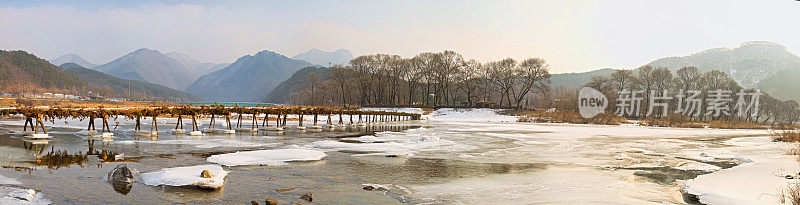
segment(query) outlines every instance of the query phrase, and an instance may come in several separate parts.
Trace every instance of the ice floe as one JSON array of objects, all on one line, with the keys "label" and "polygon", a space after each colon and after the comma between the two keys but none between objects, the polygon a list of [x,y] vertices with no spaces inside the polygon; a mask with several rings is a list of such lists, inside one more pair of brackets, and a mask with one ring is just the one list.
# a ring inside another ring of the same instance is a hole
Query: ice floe
[{"label": "ice floe", "polygon": [[315,150],[305,149],[276,149],[272,150],[244,151],[232,153],[213,155],[208,157],[207,161],[213,163],[229,166],[256,165],[263,165],[276,166],[287,165],[287,162],[298,161],[313,161],[320,160],[327,155],[323,152]]},{"label": "ice floe", "polygon": [[52,202],[45,198],[44,194],[43,194],[32,189],[14,187],[10,186],[0,186],[0,204],[22,204],[20,205],[28,204],[51,204]]},{"label": "ice floe", "polygon": [[326,140],[324,141],[318,141],[312,143],[315,147],[325,149],[330,149],[340,151],[345,151],[362,152],[359,154],[368,155],[372,154],[395,155],[412,155],[411,151],[409,151],[408,146],[397,142],[371,143],[347,143],[338,141]]},{"label": "ice floe", "polygon": [[272,146],[277,144],[271,143],[267,144],[261,143],[248,142],[232,139],[202,139],[198,140],[194,139],[185,140],[181,139],[182,140],[169,140],[151,141],[129,140],[123,141],[119,141],[116,143],[127,144],[141,143],[144,144],[154,144],[177,145],[191,145],[195,147],[195,148],[206,149],[222,147],[257,147]]},{"label": "ice floe", "polygon": [[43,194],[32,189],[22,188],[14,186],[6,186],[9,185],[22,185],[22,183],[13,178],[11,178],[0,175],[0,204],[50,204],[51,202],[45,198]]},{"label": "ice floe", "polygon": [[[147,185],[154,186],[166,185],[167,186],[197,186],[203,188],[221,188],[224,184],[224,178],[229,172],[224,170],[220,165],[196,165],[196,166],[165,168],[160,171],[145,173],[139,175],[139,181]],[[205,170],[208,170],[212,176],[211,178],[205,178],[201,177],[201,173]]]},{"label": "ice floe", "polygon": [[0,184],[13,185],[21,185],[22,183],[13,178],[11,178],[0,175]]},{"label": "ice floe", "polygon": [[[384,132],[376,133],[376,136],[370,136],[370,135],[352,138],[344,138],[339,141],[327,140],[313,142],[312,145],[318,148],[339,151],[346,151],[357,152],[361,155],[384,155],[411,156],[420,151],[442,148],[442,145],[447,145],[454,144],[450,141],[442,140],[438,137],[429,135],[421,134],[427,129],[423,128],[413,130],[408,130],[402,133],[392,132]],[[351,143],[346,141],[351,141],[357,143]]]}]

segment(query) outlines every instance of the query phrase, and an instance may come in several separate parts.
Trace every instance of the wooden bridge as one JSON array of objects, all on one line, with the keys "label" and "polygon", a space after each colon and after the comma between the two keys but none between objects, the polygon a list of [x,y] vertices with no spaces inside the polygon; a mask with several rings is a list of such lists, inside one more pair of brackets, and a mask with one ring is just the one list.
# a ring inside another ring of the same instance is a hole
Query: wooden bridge
[{"label": "wooden bridge", "polygon": [[[343,109],[335,109],[323,107],[228,107],[220,105],[198,106],[129,108],[35,108],[27,107],[7,109],[0,109],[0,116],[22,115],[26,118],[23,131],[28,132],[29,125],[34,135],[41,133],[46,135],[47,131],[43,122],[70,118],[89,119],[87,129],[91,132],[96,132],[95,119],[102,119],[101,132],[111,131],[107,118],[115,118],[122,117],[136,121],[135,131],[141,130],[141,117],[152,117],[151,132],[158,133],[158,117],[168,117],[177,118],[176,130],[183,130],[183,118],[189,118],[192,122],[192,131],[200,131],[197,121],[198,116],[210,116],[211,121],[208,128],[213,130],[215,123],[215,118],[224,116],[228,129],[232,128],[231,123],[231,115],[238,116],[236,127],[241,129],[243,116],[252,115],[251,129],[255,130],[259,129],[258,117],[264,115],[260,126],[265,128],[270,126],[269,121],[270,114],[275,116],[274,126],[280,130],[286,125],[288,115],[297,115],[299,122],[299,127],[303,126],[304,116],[313,117],[313,125],[317,126],[319,116],[327,116],[327,125],[333,125],[332,116],[338,116],[338,125],[344,125],[343,115],[348,115],[350,124],[354,126],[356,122],[362,126],[367,123],[390,122],[413,120],[418,120],[422,115],[402,112]],[[354,121],[354,116],[357,116],[357,121]]]}]

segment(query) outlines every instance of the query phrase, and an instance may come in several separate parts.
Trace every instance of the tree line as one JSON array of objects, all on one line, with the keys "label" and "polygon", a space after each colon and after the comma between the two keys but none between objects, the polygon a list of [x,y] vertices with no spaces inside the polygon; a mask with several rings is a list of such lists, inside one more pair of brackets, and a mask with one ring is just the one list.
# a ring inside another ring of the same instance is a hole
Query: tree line
[{"label": "tree line", "polygon": [[531,58],[520,61],[510,58],[482,63],[473,59],[466,60],[458,53],[451,51],[421,53],[411,58],[404,58],[397,55],[381,54],[358,56],[345,65],[333,65],[326,77],[315,73],[309,73],[304,84],[290,96],[291,103],[305,105],[378,106],[469,106],[492,105],[500,107],[520,107],[528,105],[535,95],[545,92],[549,89],[549,66],[543,58]]},{"label": "tree line", "polygon": [[[300,105],[355,106],[458,106],[475,107],[490,104],[496,107],[527,107],[573,111],[577,111],[578,88],[550,87],[549,64],[542,58],[531,58],[520,61],[510,58],[486,62],[480,62],[473,59],[465,60],[461,54],[451,51],[421,53],[408,59],[397,55],[381,54],[358,56],[345,65],[334,65],[323,75],[313,72],[306,74],[305,83],[289,95],[290,103]],[[701,92],[697,97],[703,102],[699,109],[700,115],[682,115],[693,121],[732,120],[755,121],[766,123],[794,123],[800,119],[800,104],[793,100],[781,100],[761,91],[757,114],[752,110],[744,116],[733,114],[721,116],[707,116],[706,102],[710,98],[709,93],[715,90],[732,91],[733,100],[726,102],[726,106],[733,107],[736,102],[736,93],[740,91],[753,93],[754,89],[744,88],[722,71],[716,70],[702,72],[696,67],[683,67],[673,71],[662,67],[643,66],[635,69],[617,69],[610,74],[594,76],[582,86],[594,88],[604,93],[612,103],[617,101],[620,92],[626,90],[643,90],[640,114],[635,116],[625,115],[626,118],[643,118],[648,110],[651,93],[655,96],[675,95],[682,91],[696,90]],[[651,117],[662,118],[675,113],[678,99],[672,98],[666,113],[658,109]],[[609,113],[615,113],[615,104],[610,104],[607,108]]]},{"label": "tree line", "polygon": [[[800,111],[798,103],[793,100],[780,100],[762,91],[759,100],[757,114],[754,109],[743,115],[736,115],[733,109],[737,100],[737,92],[755,93],[756,89],[748,88],[743,88],[735,81],[722,71],[714,70],[703,73],[696,67],[691,66],[679,68],[673,73],[667,68],[654,68],[650,66],[643,66],[633,70],[616,70],[608,76],[598,75],[593,77],[584,86],[594,88],[602,92],[608,97],[610,102],[616,102],[620,92],[630,90],[643,90],[642,113],[646,112],[649,105],[651,96],[664,96],[666,92],[673,95],[681,94],[691,90],[699,91],[697,98],[704,103],[699,108],[701,115],[688,115],[684,112],[679,112],[677,104],[679,99],[675,98],[671,99],[668,114],[658,110],[650,117],[661,118],[675,114],[682,115],[692,120],[700,121],[723,120],[758,121],[758,122],[774,124],[779,122],[793,124],[800,118]],[[709,112],[707,102],[714,96],[709,96],[717,90],[731,91],[731,99],[721,105],[731,108],[729,115],[714,116],[704,114]],[[559,96],[562,100],[570,101],[578,99],[566,96],[576,92],[572,91]],[[564,109],[577,109],[577,100],[574,107],[564,107]],[[641,113],[637,116],[624,116],[630,118],[643,117]],[[606,109],[610,111],[616,107],[612,104]]]}]

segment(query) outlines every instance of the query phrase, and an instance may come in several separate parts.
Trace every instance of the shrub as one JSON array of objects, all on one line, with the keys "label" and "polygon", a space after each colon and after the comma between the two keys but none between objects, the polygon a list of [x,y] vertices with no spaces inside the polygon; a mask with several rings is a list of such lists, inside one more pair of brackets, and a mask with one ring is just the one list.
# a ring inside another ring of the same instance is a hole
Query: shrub
[{"label": "shrub", "polygon": [[752,121],[712,121],[709,123],[709,127],[713,128],[728,129],[767,129],[768,127]]},{"label": "shrub", "polygon": [[521,115],[522,117],[517,121],[524,122],[536,122],[559,123],[586,124],[618,125],[627,121],[625,118],[612,114],[602,113],[591,118],[584,118],[576,112],[564,111],[552,111],[530,110],[517,110],[515,111],[510,111],[509,114]]},{"label": "shrub", "polygon": [[800,131],[794,130],[783,130],[781,131],[776,131],[771,133],[773,142],[774,141],[785,142],[796,142],[800,141]]}]

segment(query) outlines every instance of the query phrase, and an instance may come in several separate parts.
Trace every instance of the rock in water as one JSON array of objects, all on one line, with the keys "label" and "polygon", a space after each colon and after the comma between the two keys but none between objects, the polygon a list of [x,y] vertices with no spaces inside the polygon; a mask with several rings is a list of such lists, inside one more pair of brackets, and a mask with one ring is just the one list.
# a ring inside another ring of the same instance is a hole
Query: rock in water
[{"label": "rock in water", "polygon": [[201,177],[204,178],[212,178],[212,174],[207,170],[203,170],[201,173]]},{"label": "rock in water", "polygon": [[255,201],[251,201],[251,205],[259,205],[259,202]]},{"label": "rock in water", "polygon": [[278,200],[277,199],[273,199],[269,198],[271,199],[266,199],[265,202],[266,205],[276,205],[278,204]]},{"label": "rock in water", "polygon": [[309,192],[301,196],[301,199],[311,202],[313,199],[312,194]]},{"label": "rock in water", "polygon": [[114,183],[131,183],[135,181],[133,177],[135,177],[133,175],[135,171],[131,171],[127,166],[126,164],[119,164],[110,172],[109,172],[107,180],[113,184]]},{"label": "rock in water", "polygon": [[366,185],[368,186],[364,186],[363,189],[369,191],[375,190],[374,189],[374,187],[372,186]]},{"label": "rock in water", "polygon": [[126,164],[119,164],[110,172],[108,173],[107,180],[112,186],[114,190],[121,194],[126,195],[129,193],[132,187],[132,183],[135,182],[134,177],[136,171],[128,168]]}]

